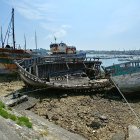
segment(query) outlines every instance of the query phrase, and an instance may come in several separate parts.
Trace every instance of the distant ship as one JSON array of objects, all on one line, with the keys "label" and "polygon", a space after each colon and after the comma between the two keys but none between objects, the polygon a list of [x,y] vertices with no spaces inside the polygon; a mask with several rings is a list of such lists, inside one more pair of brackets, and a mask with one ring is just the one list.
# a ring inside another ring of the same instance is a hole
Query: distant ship
[{"label": "distant ship", "polygon": [[30,58],[31,56],[31,54],[30,54],[25,50],[18,48],[16,48],[15,41],[14,25],[14,10],[12,7],[12,16],[7,30],[6,35],[8,36],[7,38],[9,38],[9,36],[11,33],[12,31],[12,39],[13,43],[11,47],[8,43],[5,47],[5,42],[6,38],[4,38],[3,40],[2,31],[1,32],[1,37],[2,47],[0,49],[0,74],[12,74],[16,72],[17,67],[14,62],[14,60],[20,60],[24,58]]},{"label": "distant ship", "polygon": [[63,42],[59,43],[51,43],[50,45],[51,57],[61,57],[65,59],[69,58],[73,58],[74,60],[74,58],[84,60],[86,57],[86,53],[83,51],[76,52],[78,51],[76,51],[76,47],[74,46],[69,46],[65,44],[67,43],[61,43]]}]

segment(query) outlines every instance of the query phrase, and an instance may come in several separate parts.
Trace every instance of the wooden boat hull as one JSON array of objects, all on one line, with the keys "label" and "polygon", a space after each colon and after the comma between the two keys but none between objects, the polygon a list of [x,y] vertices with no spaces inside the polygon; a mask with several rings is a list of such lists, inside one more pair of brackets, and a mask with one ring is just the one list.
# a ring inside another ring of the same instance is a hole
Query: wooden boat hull
[{"label": "wooden boat hull", "polygon": [[[29,59],[31,60],[22,61],[18,63],[19,62],[15,62],[18,68],[21,78],[26,84],[26,85],[38,88],[42,88],[49,89],[47,88],[60,89],[69,90],[74,89],[86,92],[98,90],[103,89],[106,87],[110,87],[110,83],[108,79],[90,80],[88,76],[83,75],[83,72],[86,67],[84,66],[88,64],[86,63],[84,65],[83,62],[76,63],[68,62],[49,62],[41,63],[43,62],[39,60],[41,59]],[[93,64],[95,65],[95,63],[93,60]],[[91,64],[91,61],[88,63]],[[100,62],[97,63],[100,64]]]},{"label": "wooden boat hull", "polygon": [[16,72],[17,68],[18,67],[14,64],[12,64],[0,63],[0,74],[12,74]]},{"label": "wooden boat hull", "polygon": [[41,83],[32,79],[25,75],[21,73],[20,72],[20,76],[22,80],[23,80],[25,84],[30,86],[43,88],[43,87],[47,88],[47,84],[43,83]]},{"label": "wooden boat hull", "polygon": [[127,93],[132,93],[140,91],[140,73],[132,73],[134,74],[121,75],[112,77],[113,81],[115,82],[122,92]]},{"label": "wooden boat hull", "polygon": [[133,93],[137,92],[136,93],[140,91],[140,61],[134,61],[136,60],[128,62],[127,62],[106,67],[106,72],[111,74],[111,78],[118,87],[123,93]]}]

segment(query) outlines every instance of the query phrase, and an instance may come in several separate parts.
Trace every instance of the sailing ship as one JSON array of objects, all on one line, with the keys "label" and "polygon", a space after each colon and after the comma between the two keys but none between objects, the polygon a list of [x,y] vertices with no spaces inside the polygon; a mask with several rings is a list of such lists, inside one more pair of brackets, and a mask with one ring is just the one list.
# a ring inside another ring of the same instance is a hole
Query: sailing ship
[{"label": "sailing ship", "polygon": [[[32,56],[27,52],[25,52],[27,51],[16,47],[15,40],[14,23],[14,8],[12,8],[12,14],[10,22],[4,39],[3,40],[2,31],[1,32],[1,37],[2,47],[0,49],[0,74],[12,74],[16,72],[17,71],[17,67],[14,62],[14,60],[19,60],[25,58],[29,58]],[[7,42],[7,44],[5,47],[5,42],[7,38],[7,41],[10,35],[12,29],[12,40],[13,42],[11,47]]]},{"label": "sailing ship", "polygon": [[105,70],[109,75],[110,73],[111,78],[118,88],[124,93],[133,93],[137,92],[136,93],[140,91],[140,61],[138,60],[135,60],[131,61],[119,64],[115,64],[111,66],[105,68]]},{"label": "sailing ship", "polygon": [[94,57],[92,60],[87,58],[83,61],[82,59],[82,61],[77,58],[77,60],[76,61],[72,61],[67,59],[63,60],[59,58],[59,60],[53,59],[53,57],[48,57],[49,61],[45,61],[47,59],[38,57],[39,58],[28,59],[20,61],[15,62],[18,68],[19,73],[21,78],[27,86],[31,86],[35,88],[43,88],[48,89],[48,88],[68,90],[83,92],[88,92],[102,89],[110,85],[110,82],[106,79],[97,79],[97,77],[100,77],[100,69],[101,61],[97,60]]}]

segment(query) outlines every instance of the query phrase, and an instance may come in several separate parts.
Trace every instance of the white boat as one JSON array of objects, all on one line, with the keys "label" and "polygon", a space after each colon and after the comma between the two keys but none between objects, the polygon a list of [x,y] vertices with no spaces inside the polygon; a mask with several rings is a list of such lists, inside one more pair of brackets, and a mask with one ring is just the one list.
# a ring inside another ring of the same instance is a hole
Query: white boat
[{"label": "white boat", "polygon": [[51,58],[52,56],[55,57],[62,57],[66,59],[67,58],[76,58],[84,60],[86,57],[86,53],[83,51],[76,52],[78,51],[76,51],[76,47],[72,46],[69,46],[64,43],[60,42],[62,43],[54,43],[50,44]]}]

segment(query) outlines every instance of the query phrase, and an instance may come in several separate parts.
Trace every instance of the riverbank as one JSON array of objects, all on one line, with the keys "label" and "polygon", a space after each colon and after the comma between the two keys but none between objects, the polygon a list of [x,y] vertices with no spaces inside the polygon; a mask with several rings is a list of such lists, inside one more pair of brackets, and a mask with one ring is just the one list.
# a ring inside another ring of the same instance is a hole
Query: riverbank
[{"label": "riverbank", "polygon": [[[109,140],[109,139],[113,140],[113,137],[121,137],[127,140],[128,136],[128,126],[132,124],[133,125],[139,126],[137,121],[131,111],[127,105],[121,97],[115,93],[116,91],[107,92],[103,94],[101,93],[96,93],[86,95],[80,94],[71,93],[69,94],[56,91],[40,91],[42,92],[37,91],[37,92],[26,94],[32,99],[37,101],[31,108],[30,106],[30,110],[36,114],[46,120],[48,120],[70,131],[81,135],[90,140]],[[5,82],[0,83],[1,90],[0,95],[6,95],[16,90],[22,89],[25,84],[21,81],[11,81]],[[140,98],[135,98],[133,99],[129,98],[128,100],[130,104],[135,111],[140,115]]]}]

